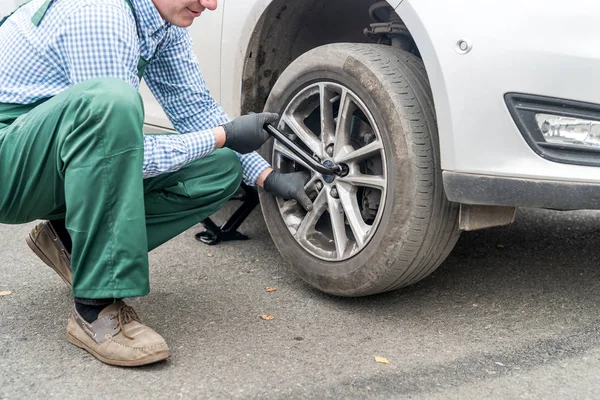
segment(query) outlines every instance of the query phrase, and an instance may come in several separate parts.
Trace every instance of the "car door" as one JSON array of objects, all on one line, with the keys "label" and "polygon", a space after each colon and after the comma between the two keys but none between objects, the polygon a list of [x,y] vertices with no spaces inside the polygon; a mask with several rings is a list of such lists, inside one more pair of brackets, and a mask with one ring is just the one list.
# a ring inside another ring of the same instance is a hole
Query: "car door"
[{"label": "car door", "polygon": [[[221,28],[224,8],[224,0],[221,1],[217,10],[211,12],[207,11],[198,18],[189,29],[193,40],[193,49],[200,63],[202,73],[212,96],[218,101],[220,100],[220,76],[221,42],[222,32]],[[172,130],[173,127],[157,100],[154,97],[143,81],[139,89],[143,99],[146,113],[145,117],[146,131],[155,131]]]}]

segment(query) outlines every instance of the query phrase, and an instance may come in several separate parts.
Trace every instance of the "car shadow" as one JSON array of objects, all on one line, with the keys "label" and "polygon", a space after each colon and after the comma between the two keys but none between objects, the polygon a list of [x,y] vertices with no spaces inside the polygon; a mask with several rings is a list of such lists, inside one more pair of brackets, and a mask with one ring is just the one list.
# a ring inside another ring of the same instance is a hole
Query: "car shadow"
[{"label": "car shadow", "polygon": [[462,301],[466,298],[475,299],[480,298],[494,301],[540,297],[550,301],[555,295],[568,296],[565,301],[582,301],[599,304],[600,258],[600,212],[568,212],[528,209],[519,210],[516,221],[513,225],[472,232],[463,232],[453,251],[437,270],[424,280],[403,289],[377,295],[359,298],[345,298],[323,295],[329,301],[350,306],[362,305],[368,308],[394,308],[399,303],[409,300],[413,303],[428,300],[432,293],[444,296],[453,301]]}]

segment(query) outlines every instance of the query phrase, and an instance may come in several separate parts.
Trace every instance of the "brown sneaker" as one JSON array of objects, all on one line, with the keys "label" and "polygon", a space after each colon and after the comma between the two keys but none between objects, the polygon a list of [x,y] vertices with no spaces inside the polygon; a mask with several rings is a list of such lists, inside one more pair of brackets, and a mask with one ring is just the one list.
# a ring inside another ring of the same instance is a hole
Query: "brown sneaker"
[{"label": "brown sneaker", "polygon": [[72,274],[70,266],[70,255],[55,231],[49,221],[44,221],[34,227],[26,238],[26,242],[31,249],[45,264],[49,266],[70,286],[72,285]]},{"label": "brown sneaker", "polygon": [[135,310],[120,300],[116,303],[109,305],[100,312],[97,320],[90,324],[85,321],[74,308],[68,319],[67,332],[67,338],[69,342],[87,351],[104,363],[120,366],[140,366],[157,362],[167,358],[172,354],[164,339],[152,329],[142,324]]}]

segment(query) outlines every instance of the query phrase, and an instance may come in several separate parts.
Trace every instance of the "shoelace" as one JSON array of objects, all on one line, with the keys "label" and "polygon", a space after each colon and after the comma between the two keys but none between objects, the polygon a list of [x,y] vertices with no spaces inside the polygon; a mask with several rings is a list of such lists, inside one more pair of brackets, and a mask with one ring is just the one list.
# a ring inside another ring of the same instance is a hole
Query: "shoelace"
[{"label": "shoelace", "polygon": [[126,305],[122,305],[119,309],[117,316],[119,325],[120,325],[121,331],[126,338],[133,340],[133,337],[129,336],[124,329],[124,325],[132,321],[136,321],[141,323],[141,320],[136,311],[131,307]]}]

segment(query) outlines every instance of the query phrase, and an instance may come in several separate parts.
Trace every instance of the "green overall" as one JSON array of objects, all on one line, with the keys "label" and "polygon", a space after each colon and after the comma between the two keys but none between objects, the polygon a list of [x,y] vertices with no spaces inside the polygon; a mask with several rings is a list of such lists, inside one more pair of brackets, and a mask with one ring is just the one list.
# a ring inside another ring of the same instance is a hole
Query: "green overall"
[{"label": "green overall", "polygon": [[[149,294],[148,252],[216,212],[238,189],[242,174],[236,153],[227,149],[216,150],[208,156],[188,164],[178,171],[143,180],[142,175],[143,149],[143,102],[138,92],[125,82],[114,78],[101,78],[80,83],[49,99],[32,105],[0,104],[0,223],[19,224],[41,219],[64,219],[73,243],[71,259],[73,274],[73,296],[92,299],[134,297]],[[38,24],[52,0],[48,0],[31,21]],[[140,79],[147,62],[140,59],[139,72]]]}]

